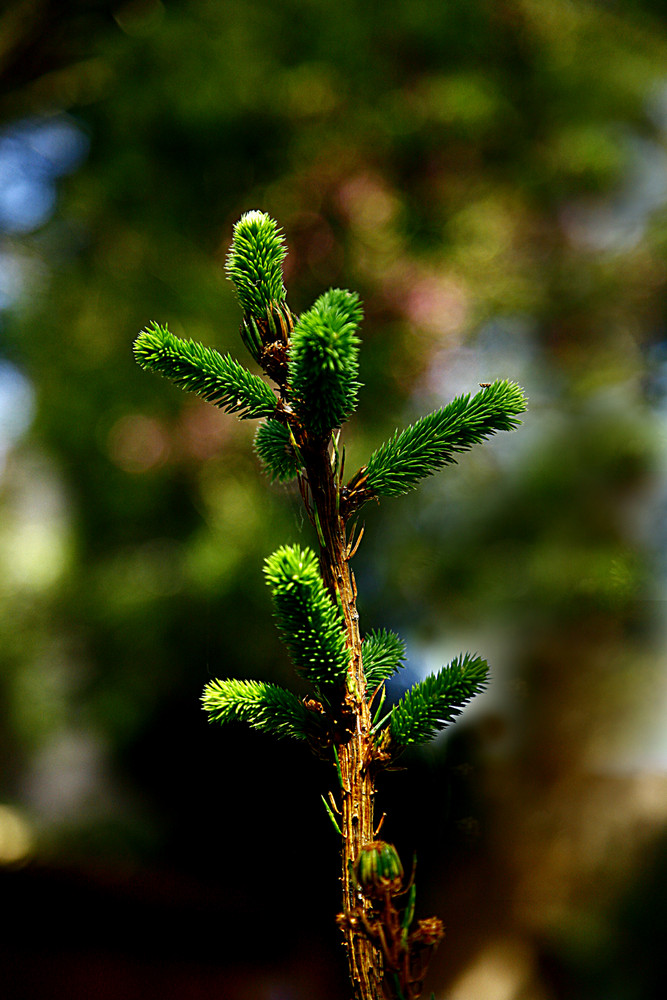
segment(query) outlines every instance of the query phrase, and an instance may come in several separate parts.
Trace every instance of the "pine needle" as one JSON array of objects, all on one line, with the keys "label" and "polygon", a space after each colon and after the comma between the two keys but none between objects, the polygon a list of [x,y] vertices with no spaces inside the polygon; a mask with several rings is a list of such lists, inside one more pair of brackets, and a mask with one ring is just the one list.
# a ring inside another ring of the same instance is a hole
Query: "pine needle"
[{"label": "pine needle", "polygon": [[394,708],[389,728],[392,741],[400,747],[428,742],[441,730],[454,721],[473,696],[484,689],[488,675],[488,664],[483,658],[469,654],[462,654],[449,665],[412,687]]},{"label": "pine needle", "polygon": [[364,640],[362,646],[362,661],[368,692],[372,693],[378,685],[389,678],[401,667],[405,657],[405,643],[397,634],[389,630],[372,631]]},{"label": "pine needle", "polygon": [[349,664],[349,652],[346,646],[344,622],[339,608],[333,604],[321,578],[317,557],[313,551],[295,546],[283,546],[266,560],[265,575],[272,593],[278,627],[296,668],[304,678],[317,686],[345,683]]},{"label": "pine needle", "polygon": [[501,430],[511,430],[520,425],[516,415],[526,410],[527,402],[522,389],[515,382],[497,381],[473,396],[465,395],[458,397],[441,409],[421,418],[401,432],[398,432],[371,455],[365,470],[367,485],[373,493],[379,496],[396,496],[404,494],[423,478],[456,461],[455,454],[465,451]]},{"label": "pine needle", "polygon": [[304,424],[312,429],[315,434],[326,435],[334,428],[339,427],[356,407],[359,387],[358,372],[359,338],[355,333],[364,315],[357,294],[342,289],[331,289],[317,299],[312,308],[300,316],[291,337],[288,384],[298,413]]},{"label": "pine needle", "polygon": [[282,264],[287,254],[283,235],[276,223],[268,214],[254,210],[244,214],[234,226],[232,242],[225,266],[227,275],[234,285],[244,312],[263,319],[274,304],[282,303],[286,296],[283,280]]},{"label": "pine needle", "polygon": [[256,680],[216,679],[206,685],[202,698],[202,704],[210,720],[222,723],[243,722],[258,730],[270,733],[279,738],[289,737],[301,740],[307,739],[317,729],[317,718],[295,694],[277,685]]},{"label": "pine needle", "polygon": [[183,340],[170,333],[167,327],[152,322],[148,328],[140,333],[134,344],[134,355],[140,366],[170,379],[181,389],[194,393],[230,413],[237,413],[243,418],[267,417],[275,413],[277,400],[272,390],[264,381],[228,355],[222,356],[217,351],[190,340]]},{"label": "pine needle", "polygon": [[292,445],[289,428],[277,420],[270,419],[260,424],[257,431],[254,444],[255,450],[265,470],[273,481],[285,482],[295,478],[301,469],[301,465]]}]

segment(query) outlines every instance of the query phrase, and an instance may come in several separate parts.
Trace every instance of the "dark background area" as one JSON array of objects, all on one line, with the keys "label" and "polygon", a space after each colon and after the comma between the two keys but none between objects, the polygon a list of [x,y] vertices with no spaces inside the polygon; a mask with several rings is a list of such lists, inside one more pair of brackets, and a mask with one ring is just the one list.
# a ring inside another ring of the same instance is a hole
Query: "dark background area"
[{"label": "dark background area", "polygon": [[344,431],[350,475],[394,429],[497,376],[521,382],[531,401],[522,428],[475,450],[411,495],[368,509],[364,541],[355,560],[363,628],[394,627],[407,640],[408,664],[391,696],[467,648],[490,659],[493,682],[450,733],[381,780],[384,833],[407,859],[418,854],[418,916],[442,915],[448,931],[426,984],[439,1000],[634,1000],[665,992],[660,943],[665,922],[667,785],[665,629],[667,142],[667,28],[661,4],[572,0],[400,0],[383,4],[359,0],[59,2],[5,2],[0,11],[0,885],[6,921],[0,944],[0,976],[5,997],[284,1000],[349,996],[337,928],[339,849],[319,796],[332,784],[332,771],[300,747],[208,725],[198,703],[205,682],[215,676],[256,677],[299,688],[274,627],[261,563],[280,543],[314,544],[293,489],[268,484],[252,451],[253,427],[189,397],[133,364],[131,342],[151,319],[251,364],[238,337],[239,309],[222,269],[234,222],[248,208],[267,210],[286,231],[288,300],[297,313],[330,285],[358,290],[364,302],[360,408]]}]

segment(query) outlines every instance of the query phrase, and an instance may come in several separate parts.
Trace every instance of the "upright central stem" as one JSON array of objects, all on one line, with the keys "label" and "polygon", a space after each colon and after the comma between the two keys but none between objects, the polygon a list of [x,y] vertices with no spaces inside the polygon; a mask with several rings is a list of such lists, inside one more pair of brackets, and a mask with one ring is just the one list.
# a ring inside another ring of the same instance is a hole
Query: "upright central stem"
[{"label": "upright central stem", "polygon": [[[350,652],[350,664],[343,708],[351,723],[350,730],[338,745],[342,802],[342,879],[344,912],[350,913],[361,906],[368,912],[370,902],[357,891],[354,875],[354,867],[362,847],[374,839],[373,809],[374,785],[370,766],[372,745],[371,719],[362,664],[361,644],[354,578],[349,566],[345,526],[338,509],[337,486],[327,451],[323,450],[309,456],[312,460],[307,462],[310,488],[317,511],[321,536],[320,560],[324,581],[334,597],[339,597],[345,621],[347,646]],[[351,978],[355,993],[355,1000],[382,1000],[382,956],[365,935],[363,925],[353,922],[343,926]]]}]

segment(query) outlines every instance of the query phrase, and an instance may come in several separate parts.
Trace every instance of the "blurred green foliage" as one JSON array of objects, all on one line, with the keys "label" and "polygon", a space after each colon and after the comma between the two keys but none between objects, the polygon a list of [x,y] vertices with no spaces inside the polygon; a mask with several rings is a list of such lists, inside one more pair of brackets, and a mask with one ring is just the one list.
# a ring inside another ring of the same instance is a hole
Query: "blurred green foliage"
[{"label": "blurred green foliage", "polygon": [[[355,562],[364,630],[397,625],[408,637],[408,669],[435,646],[442,664],[461,635],[492,636],[488,659],[499,648],[501,688],[520,691],[521,745],[539,774],[552,776],[616,745],[616,723],[642,686],[651,626],[644,597],[652,595],[650,496],[659,485],[655,457],[660,428],[647,358],[664,337],[664,291],[667,248],[666,27],[659,4],[521,0],[451,0],[231,2],[135,0],[124,4],[9,4],[4,12],[0,107],[5,137],[24,119],[66,120],[90,143],[84,163],[58,181],[56,209],[37,228],[0,233],[3,277],[11,260],[22,278],[0,316],[0,354],[27,378],[34,394],[34,419],[7,456],[0,483],[0,773],[0,797],[26,808],[45,857],[104,855],[125,861],[158,857],[199,871],[233,798],[262,778],[249,741],[209,733],[197,699],[210,676],[258,677],[280,683],[288,674],[261,575],[262,560],[281,542],[313,544],[291,486],[269,485],[252,450],[252,429],[139,370],[130,353],[135,334],[155,319],[177,333],[242,358],[238,305],[222,268],[234,221],[248,208],[267,210],[286,231],[288,305],[301,313],[330,285],[357,290],[364,304],[359,405],[346,441],[350,475],[395,428],[496,376],[523,383],[532,405],[523,430],[425,484],[416,498],[391,500],[366,514],[366,536]],[[295,750],[280,750],[264,768],[274,789],[233,831],[238,849],[250,856],[270,800],[313,833],[302,851],[315,859],[328,822],[292,788],[294,770],[318,774]],[[414,822],[409,791],[399,791],[392,838],[399,842]],[[445,834],[426,817],[419,841],[434,864]],[[206,794],[214,774],[225,789],[219,801]],[[288,830],[274,833],[293,859]],[[242,863],[228,878],[241,885]]]}]

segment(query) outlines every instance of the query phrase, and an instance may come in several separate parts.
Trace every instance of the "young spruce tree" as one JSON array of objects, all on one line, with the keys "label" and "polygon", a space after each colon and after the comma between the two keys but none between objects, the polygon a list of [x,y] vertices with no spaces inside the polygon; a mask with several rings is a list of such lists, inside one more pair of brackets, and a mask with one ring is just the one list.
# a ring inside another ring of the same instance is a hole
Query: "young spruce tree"
[{"label": "young spruce tree", "polygon": [[350,566],[364,530],[356,531],[357,514],[368,501],[407,493],[426,477],[456,461],[456,456],[499,431],[515,429],[527,402],[519,385],[501,379],[470,395],[463,395],[397,433],[370,455],[366,464],[346,481],[339,429],[356,408],[359,389],[359,331],[363,309],[356,293],[331,288],[298,318],[288,308],[281,270],[286,251],[281,232],[269,215],[251,210],[236,224],[226,266],[243,311],[240,334],[250,354],[276,388],[229,356],[175,336],[155,322],[140,334],[133,349],[138,363],[242,419],[259,419],[254,448],[271,480],[296,481],[315,534],[317,550],[285,544],[265,560],[265,577],[272,595],[278,629],[298,673],[312,686],[312,696],[304,699],[273,683],[228,678],[211,681],[204,690],[203,705],[211,721],[244,723],[277,736],[301,740],[335,767],[336,791],[323,800],[341,842],[343,899],[338,923],[343,932],[355,1000],[417,1000],[430,958],[445,932],[438,917],[414,921],[415,897],[414,870],[407,880],[395,847],[379,838],[374,819],[375,781],[379,771],[393,764],[406,747],[427,742],[457,717],[466,703],[485,686],[489,667],[483,658],[466,653],[410,689],[389,712],[385,707],[385,683],[404,661],[404,642],[388,629],[361,635],[355,578]]}]

